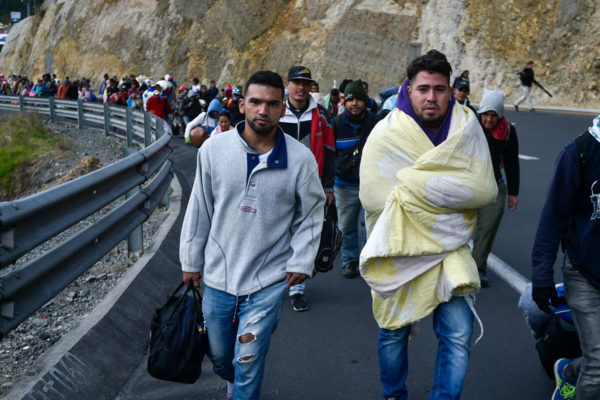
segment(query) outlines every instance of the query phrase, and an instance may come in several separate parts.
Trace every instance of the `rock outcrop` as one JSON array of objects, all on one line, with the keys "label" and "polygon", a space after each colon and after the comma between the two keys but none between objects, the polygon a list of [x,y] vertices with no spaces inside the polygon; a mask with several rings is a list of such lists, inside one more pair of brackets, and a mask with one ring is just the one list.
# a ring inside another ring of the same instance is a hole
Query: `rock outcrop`
[{"label": "rock outcrop", "polygon": [[273,69],[284,75],[290,66],[300,64],[311,67],[324,92],[346,78],[361,78],[370,82],[371,96],[386,87],[398,84],[404,77],[407,64],[414,55],[435,47],[446,53],[457,74],[464,69],[471,70],[472,98],[477,101],[485,87],[503,90],[507,96],[507,102],[514,101],[521,93],[517,73],[529,59],[536,62],[536,77],[555,96],[551,98],[539,90],[533,90],[534,103],[600,109],[600,54],[597,50],[600,39],[598,24],[592,23],[600,18],[600,6],[593,0],[502,1],[468,0],[223,0],[113,0],[83,2],[74,0],[46,0],[37,15],[26,19],[14,27],[0,56],[0,71],[22,73],[37,76],[47,71],[49,62],[59,76],[93,77],[96,85],[104,71],[121,76],[129,73],[144,74],[159,77],[168,73],[185,82],[194,76],[223,83],[242,84],[250,73],[258,69]]}]

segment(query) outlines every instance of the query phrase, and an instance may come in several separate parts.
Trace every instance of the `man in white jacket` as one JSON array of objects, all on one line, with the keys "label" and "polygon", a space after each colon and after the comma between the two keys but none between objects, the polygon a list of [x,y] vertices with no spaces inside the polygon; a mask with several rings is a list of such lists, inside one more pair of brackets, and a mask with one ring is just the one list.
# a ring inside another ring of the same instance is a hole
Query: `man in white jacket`
[{"label": "man in white jacket", "polygon": [[325,195],[321,185],[316,161],[309,149],[278,128],[278,122],[285,112],[283,81],[279,75],[269,71],[259,71],[251,76],[246,85],[240,107],[246,118],[234,128],[207,141],[198,152],[196,177],[186,212],[181,234],[180,253],[184,283],[197,286],[202,275],[204,286],[203,310],[206,320],[210,346],[209,356],[217,374],[228,382],[228,395],[238,399],[258,399],[270,338],[277,325],[286,288],[302,282],[312,275],[314,260],[319,244]]}]

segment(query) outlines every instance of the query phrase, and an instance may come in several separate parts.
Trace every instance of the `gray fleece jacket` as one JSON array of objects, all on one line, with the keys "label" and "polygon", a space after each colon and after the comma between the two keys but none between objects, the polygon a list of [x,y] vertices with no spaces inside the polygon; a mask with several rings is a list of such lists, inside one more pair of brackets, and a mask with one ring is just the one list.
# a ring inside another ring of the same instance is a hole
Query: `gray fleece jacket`
[{"label": "gray fleece jacket", "polygon": [[276,143],[265,163],[260,163],[257,151],[250,147],[241,136],[245,122],[241,122],[231,130],[213,137],[206,141],[198,152],[196,176],[183,223],[180,242],[180,258],[183,272],[203,272],[203,280],[206,285],[233,295],[246,295],[254,293],[272,284],[283,280],[289,271],[312,276],[315,256],[319,245],[325,198],[314,157],[308,148],[284,133],[278,127]]}]

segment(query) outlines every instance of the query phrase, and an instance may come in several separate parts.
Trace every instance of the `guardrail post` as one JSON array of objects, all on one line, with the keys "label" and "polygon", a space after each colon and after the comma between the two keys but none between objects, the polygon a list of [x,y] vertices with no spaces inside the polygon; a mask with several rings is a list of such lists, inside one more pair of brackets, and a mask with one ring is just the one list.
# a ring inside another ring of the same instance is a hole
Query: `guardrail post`
[{"label": "guardrail post", "polygon": [[161,137],[165,134],[165,122],[164,120],[160,118],[156,118],[156,133],[157,139]]},{"label": "guardrail post", "polygon": [[25,109],[24,101],[24,97],[21,95],[19,95],[19,104],[20,112],[23,113],[24,113]]},{"label": "guardrail post", "polygon": [[150,115],[148,112],[144,111],[144,143],[145,147],[147,147],[152,144],[152,120]]},{"label": "guardrail post", "polygon": [[55,106],[54,97],[50,97],[48,98],[49,106],[49,117],[51,122],[55,122]]},{"label": "guardrail post", "polygon": [[[137,226],[139,227],[134,228],[128,236],[128,251],[129,255],[135,254],[137,256],[141,255],[143,251],[143,234],[142,225]],[[137,147],[132,146],[128,146],[123,149],[124,158],[138,151]],[[140,191],[140,187],[136,186],[129,191],[126,195],[126,200],[136,195]]]},{"label": "guardrail post", "polygon": [[133,116],[131,107],[126,107],[126,136],[127,146],[132,146],[133,144]]},{"label": "guardrail post", "polygon": [[108,103],[104,103],[104,132],[106,136],[108,136],[110,132],[111,123],[110,122],[111,115],[110,114],[110,108]]},{"label": "guardrail post", "polygon": [[77,120],[78,128],[83,128],[83,103],[82,99],[78,99],[77,102],[78,117]]}]

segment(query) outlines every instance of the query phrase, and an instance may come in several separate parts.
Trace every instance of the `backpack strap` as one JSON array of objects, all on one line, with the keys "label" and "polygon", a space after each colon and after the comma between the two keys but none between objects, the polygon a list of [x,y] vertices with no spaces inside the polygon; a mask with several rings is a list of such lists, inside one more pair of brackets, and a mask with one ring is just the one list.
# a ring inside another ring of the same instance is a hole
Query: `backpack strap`
[{"label": "backpack strap", "polygon": [[580,162],[580,169],[582,180],[584,179],[585,173],[590,161],[590,140],[589,133],[586,131],[583,132],[574,139],[579,156]]}]

